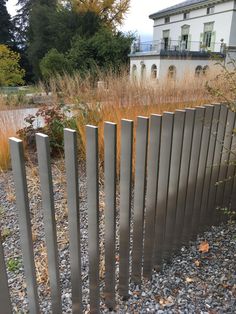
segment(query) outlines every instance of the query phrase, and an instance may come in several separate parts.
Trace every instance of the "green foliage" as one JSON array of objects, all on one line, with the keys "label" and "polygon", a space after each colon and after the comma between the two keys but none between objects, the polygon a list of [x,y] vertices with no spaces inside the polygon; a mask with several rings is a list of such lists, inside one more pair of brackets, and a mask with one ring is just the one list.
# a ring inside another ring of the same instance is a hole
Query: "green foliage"
[{"label": "green foliage", "polygon": [[[80,15],[67,9],[63,8],[56,10],[52,7],[48,7],[47,5],[36,4],[33,8],[30,14],[29,37],[28,58],[33,67],[34,74],[36,79],[40,77],[40,67],[39,65],[42,58],[52,49],[54,49],[54,57],[56,49],[60,53],[64,53],[70,49],[72,38],[77,35],[82,35],[86,38],[94,34],[99,28],[99,18],[91,13]],[[61,60],[62,54],[60,57],[60,62]]]},{"label": "green foliage", "polygon": [[[63,151],[63,145],[64,141],[63,136],[63,132],[64,128],[68,128],[77,129],[76,118],[71,116],[70,111],[68,108],[58,105],[57,106],[49,107],[46,106],[39,109],[35,115],[30,115],[25,118],[25,122],[27,123],[27,127],[22,129],[17,132],[19,137],[23,139],[25,143],[27,148],[31,149],[35,149],[35,133],[40,132],[48,135],[50,141],[51,155],[54,156]],[[35,126],[37,119],[43,120],[44,126],[36,128]]]},{"label": "green foliage", "polygon": [[20,268],[21,264],[19,258],[10,258],[7,262],[7,267],[8,271],[13,272],[17,272]]},{"label": "green foliage", "polygon": [[10,236],[12,232],[11,231],[9,228],[4,228],[3,230],[2,228],[1,236],[3,240],[4,242],[6,238]]},{"label": "green foliage", "polygon": [[124,65],[128,63],[128,55],[132,39],[132,35],[124,35],[119,32],[115,34],[106,28],[101,29],[90,38],[85,38],[78,36],[73,39],[71,48],[66,55],[60,54],[58,51],[52,50],[42,59],[40,66],[42,74],[44,79],[47,79],[51,76],[55,76],[56,73],[62,74],[64,72],[71,74],[72,70],[81,72],[79,74],[85,74],[89,71],[95,75],[98,69],[108,71],[118,72]]},{"label": "green foliage", "polygon": [[20,57],[18,53],[14,52],[6,46],[4,45],[0,45],[0,87],[3,86],[7,86],[22,85],[24,82],[23,78],[25,73],[25,71],[24,70],[20,68],[19,61],[20,61]]},{"label": "green foliage", "polygon": [[61,74],[68,73],[72,73],[72,65],[71,65],[69,60],[67,59],[63,53],[59,53],[56,49],[51,49],[40,62],[40,67],[41,73],[44,79],[48,79],[53,76],[55,76],[58,74],[63,75]]}]

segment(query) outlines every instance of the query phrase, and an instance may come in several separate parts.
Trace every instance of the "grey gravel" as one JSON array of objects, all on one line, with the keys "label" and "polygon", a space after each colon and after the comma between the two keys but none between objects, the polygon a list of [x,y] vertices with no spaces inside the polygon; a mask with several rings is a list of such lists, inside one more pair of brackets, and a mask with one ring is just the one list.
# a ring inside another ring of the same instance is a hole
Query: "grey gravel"
[{"label": "grey gravel", "polygon": [[[200,236],[187,247],[182,247],[178,255],[173,256],[171,263],[164,263],[162,272],[154,272],[151,281],[144,281],[141,287],[134,284],[130,284],[130,298],[125,302],[117,297],[116,313],[198,313],[202,314],[207,313],[236,313],[236,270],[235,266],[236,250],[236,225],[234,220],[219,226],[215,226]],[[12,260],[16,260],[18,265],[14,271],[8,269],[8,276],[14,313],[27,313],[28,306],[21,254],[20,250],[19,233],[14,195],[14,187],[11,172],[7,172],[0,175],[0,227],[5,236],[3,245],[7,263]],[[45,241],[43,227],[43,218],[37,170],[35,166],[30,165],[27,169],[34,245],[37,270],[38,270],[40,307],[42,313],[51,313],[49,284],[47,278],[45,253]],[[64,176],[64,169],[60,162],[55,162],[53,166],[54,188],[60,265],[63,307],[63,313],[71,313],[71,291],[68,243],[68,225]],[[81,165],[80,172],[81,247],[82,255],[83,300],[85,314],[89,312],[88,264],[87,247],[87,221],[86,186],[85,169]],[[100,197],[101,201],[100,220],[100,236],[103,240],[104,230],[103,223],[104,195],[101,191]],[[103,282],[104,274],[102,269],[100,273],[101,281],[101,313],[110,313],[103,303]],[[211,247],[208,253],[199,253],[198,246],[202,241],[207,241]],[[101,265],[103,264],[104,244],[101,240]],[[118,274],[118,261],[117,263],[117,276]],[[101,180],[101,190],[103,190]]]}]

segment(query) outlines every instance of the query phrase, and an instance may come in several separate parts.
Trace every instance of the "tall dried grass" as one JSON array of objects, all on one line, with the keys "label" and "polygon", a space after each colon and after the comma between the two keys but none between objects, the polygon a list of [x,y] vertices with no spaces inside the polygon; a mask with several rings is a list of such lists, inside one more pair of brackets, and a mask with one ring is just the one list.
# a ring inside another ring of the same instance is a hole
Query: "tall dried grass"
[{"label": "tall dried grass", "polygon": [[[195,77],[188,72],[186,72],[183,79],[177,81],[169,80],[168,79],[158,82],[159,81],[134,82],[130,80],[127,72],[123,71],[121,74],[117,75],[110,73],[106,74],[100,73],[96,80],[89,74],[83,78],[77,73],[72,76],[66,75],[62,76],[58,76],[50,80],[49,84],[49,88],[52,93],[54,103],[58,103],[61,102],[69,104],[75,104],[86,103],[95,105],[98,103],[109,106],[149,106],[162,105],[172,103],[185,103],[194,102],[197,104],[203,104],[208,100],[209,95],[205,87],[207,81],[212,79],[216,74],[211,71],[207,76],[198,78]],[[98,80],[103,83],[98,88],[97,84]]]},{"label": "tall dried grass", "polygon": [[10,156],[9,145],[8,140],[9,142],[9,137],[13,137],[16,136],[16,132],[22,127],[23,120],[23,116],[17,111],[11,111],[13,112],[7,111],[0,111],[0,171],[3,171],[9,169],[10,163]]}]

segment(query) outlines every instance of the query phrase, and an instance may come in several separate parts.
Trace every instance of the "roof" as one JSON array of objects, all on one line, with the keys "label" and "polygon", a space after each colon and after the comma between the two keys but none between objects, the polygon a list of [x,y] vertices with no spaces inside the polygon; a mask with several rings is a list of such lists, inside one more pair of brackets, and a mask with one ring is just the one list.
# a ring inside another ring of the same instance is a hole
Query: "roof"
[{"label": "roof", "polygon": [[218,1],[200,0],[188,0],[167,8],[150,15],[149,17],[152,19],[165,16],[168,15],[172,15],[170,14],[176,13],[185,9],[188,9],[200,6],[206,6],[212,3],[222,2],[223,1]]}]

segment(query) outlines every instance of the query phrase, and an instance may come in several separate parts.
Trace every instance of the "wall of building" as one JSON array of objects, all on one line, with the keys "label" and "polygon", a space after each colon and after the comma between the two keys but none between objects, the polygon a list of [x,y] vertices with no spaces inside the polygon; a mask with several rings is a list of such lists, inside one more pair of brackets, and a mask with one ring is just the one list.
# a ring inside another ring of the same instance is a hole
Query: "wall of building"
[{"label": "wall of building", "polygon": [[[204,30],[204,23],[214,22],[215,42],[220,44],[221,39],[224,39],[224,42],[228,45],[230,41],[230,32],[234,6],[234,1],[228,1],[220,4],[216,4],[214,14],[206,15],[207,8],[203,8],[191,11],[189,19],[183,19],[183,14],[177,14],[170,17],[170,23],[164,24],[164,18],[158,19],[154,21],[153,38],[154,41],[160,40],[163,36],[162,35],[164,30],[170,30],[170,39],[178,41],[181,35],[181,27],[186,24],[190,26],[190,40],[194,42],[199,42],[195,44],[192,43],[193,47],[189,48],[192,50],[199,50],[199,43],[201,39],[201,34]],[[220,45],[216,45],[219,47],[215,47],[217,52]],[[236,27],[234,27],[234,35],[236,31]],[[235,21],[236,24],[236,18]]]},{"label": "wall of building", "polygon": [[157,75],[156,79],[159,80],[165,79],[168,75],[168,71],[170,66],[175,66],[176,70],[176,79],[180,80],[186,76],[194,76],[196,68],[199,66],[203,67],[207,66],[211,69],[215,69],[215,61],[208,60],[180,59],[162,59],[158,56],[148,58],[147,55],[145,58],[137,57],[139,58],[131,57],[130,64],[130,72],[131,78],[134,78],[132,72],[133,74],[133,67],[135,64],[137,71],[137,80],[141,80],[141,68],[145,64],[146,72],[145,80],[152,80],[151,75],[151,70],[153,65],[157,65]]}]

